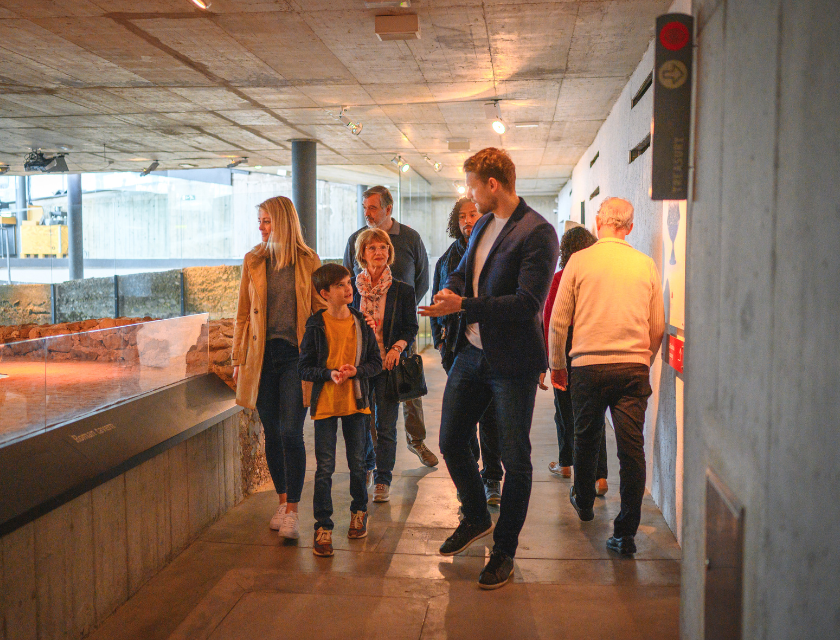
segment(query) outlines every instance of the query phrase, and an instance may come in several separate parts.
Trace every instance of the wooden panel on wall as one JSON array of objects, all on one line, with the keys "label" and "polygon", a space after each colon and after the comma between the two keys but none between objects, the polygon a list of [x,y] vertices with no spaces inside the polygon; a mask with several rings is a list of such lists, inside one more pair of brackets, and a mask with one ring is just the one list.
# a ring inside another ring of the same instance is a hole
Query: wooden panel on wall
[{"label": "wooden panel on wall", "polygon": [[121,475],[95,488],[92,492],[95,587],[95,610],[97,622],[101,622],[119,606],[128,599],[128,552],[126,514],[125,476]]},{"label": "wooden panel on wall", "polygon": [[2,540],[3,575],[2,582],[2,599],[0,603],[2,607],[4,635],[5,640],[37,640],[37,623],[35,569],[35,523],[30,523],[6,536]]}]

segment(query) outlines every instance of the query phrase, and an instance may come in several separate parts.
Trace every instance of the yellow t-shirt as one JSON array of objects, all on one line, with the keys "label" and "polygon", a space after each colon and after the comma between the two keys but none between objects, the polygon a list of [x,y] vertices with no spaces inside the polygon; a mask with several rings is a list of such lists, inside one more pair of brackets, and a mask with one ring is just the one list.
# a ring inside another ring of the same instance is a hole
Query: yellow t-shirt
[{"label": "yellow t-shirt", "polygon": [[[326,364],[327,369],[338,369],[345,364],[354,364],[356,356],[356,330],[353,316],[343,319],[335,318],[325,311],[323,315],[327,340],[329,347],[329,353]],[[336,416],[343,416],[359,413],[370,414],[370,408],[358,410],[353,387],[353,379],[349,378],[338,386],[332,381],[325,382],[319,395],[316,410],[312,416],[315,420]]]}]

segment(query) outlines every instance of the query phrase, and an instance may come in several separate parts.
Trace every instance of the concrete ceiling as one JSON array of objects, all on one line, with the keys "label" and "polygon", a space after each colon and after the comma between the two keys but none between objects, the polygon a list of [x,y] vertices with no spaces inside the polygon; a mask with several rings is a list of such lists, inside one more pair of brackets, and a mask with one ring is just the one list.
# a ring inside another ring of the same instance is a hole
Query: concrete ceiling
[{"label": "concrete ceiling", "polygon": [[[388,11],[366,9],[362,0],[214,0],[208,12],[199,10],[187,0],[0,0],[0,160],[20,174],[24,155],[32,148],[68,152],[67,163],[73,171],[138,171],[155,158],[163,169],[177,169],[183,162],[205,168],[225,166],[231,157],[248,156],[250,165],[289,166],[292,138],[316,138],[319,164],[393,167],[389,160],[399,153],[440,192],[449,193],[467,153],[448,152],[448,139],[469,139],[472,152],[490,145],[507,148],[517,165],[519,192],[549,193],[558,191],[593,138],[650,41],[656,16],[666,11],[672,0],[607,0],[548,2],[497,0],[411,0],[411,8],[390,11],[418,13],[422,38],[410,41],[380,42],[374,34],[374,16]],[[482,104],[496,98],[509,131],[501,137],[492,131]],[[341,105],[365,127],[356,137],[336,119]],[[424,154],[445,164],[439,175],[423,159]],[[517,122],[537,122],[534,128],[515,128]]]}]

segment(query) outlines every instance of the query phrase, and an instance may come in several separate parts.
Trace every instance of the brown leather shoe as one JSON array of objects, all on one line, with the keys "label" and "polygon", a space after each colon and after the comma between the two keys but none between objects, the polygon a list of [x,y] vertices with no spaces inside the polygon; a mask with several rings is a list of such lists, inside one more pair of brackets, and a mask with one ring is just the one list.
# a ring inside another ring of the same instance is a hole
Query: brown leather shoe
[{"label": "brown leather shoe", "polygon": [[409,444],[407,446],[408,450],[418,456],[422,464],[428,467],[436,467],[439,463],[438,459],[425,445],[421,440],[421,442]]},{"label": "brown leather shoe", "polygon": [[601,478],[596,481],[596,496],[604,496],[608,491],[608,484],[607,479]]},{"label": "brown leather shoe", "polygon": [[560,466],[559,462],[550,462],[548,466],[549,471],[553,474],[565,478],[570,478],[572,474],[572,467]]}]

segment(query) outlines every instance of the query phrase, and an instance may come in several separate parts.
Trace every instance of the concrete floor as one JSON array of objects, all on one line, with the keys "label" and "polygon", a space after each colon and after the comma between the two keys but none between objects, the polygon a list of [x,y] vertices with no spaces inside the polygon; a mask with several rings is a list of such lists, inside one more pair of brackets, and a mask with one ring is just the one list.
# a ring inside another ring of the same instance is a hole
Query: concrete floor
[{"label": "concrete floor", "polygon": [[[282,543],[267,525],[277,503],[270,487],[242,502],[208,530],[89,637],[98,640],[210,639],[353,638],[476,638],[673,639],[679,637],[680,548],[648,494],[645,498],[635,560],[609,555],[604,546],[619,508],[615,438],[608,428],[610,492],[596,501],[594,522],[581,523],[568,502],[569,481],[550,475],[546,465],[558,455],[551,393],[539,391],[532,431],[534,482],[527,521],[521,535],[513,583],[497,591],[483,592],[475,584],[490,548],[477,543],[461,556],[443,557],[436,550],[458,523],[456,493],[443,464],[437,469],[426,469],[400,444],[389,503],[369,505],[369,536],[352,542],[345,537],[349,522],[349,481],[341,449],[333,482],[335,557],[318,559],[312,555],[312,479],[314,472],[311,423],[307,423],[308,472],[301,505],[301,540]],[[430,446],[436,451],[444,375],[433,355],[425,359],[430,394],[424,403]],[[400,443],[404,433],[400,419]]]}]

